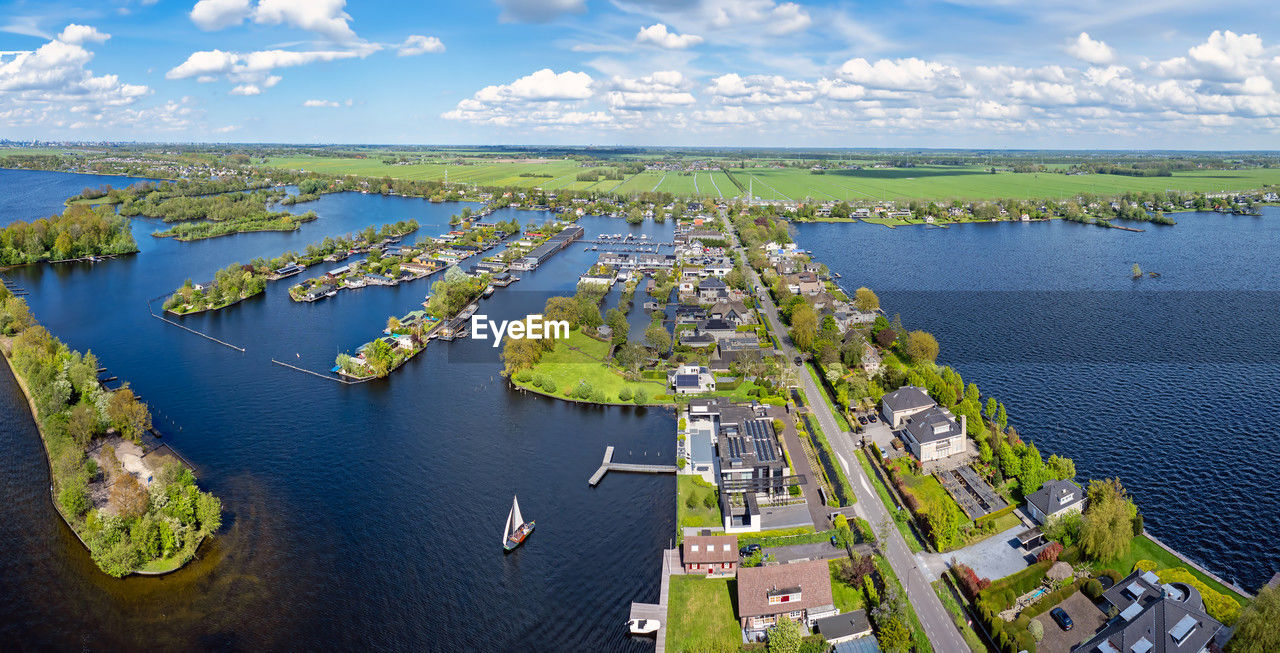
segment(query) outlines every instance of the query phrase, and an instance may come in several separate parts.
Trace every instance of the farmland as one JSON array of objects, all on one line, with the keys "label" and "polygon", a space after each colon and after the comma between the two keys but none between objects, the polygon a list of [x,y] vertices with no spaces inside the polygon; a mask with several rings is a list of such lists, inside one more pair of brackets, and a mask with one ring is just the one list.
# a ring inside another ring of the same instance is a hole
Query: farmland
[{"label": "farmland", "polygon": [[1118,175],[992,172],[984,166],[924,165],[907,168],[828,169],[819,175],[803,167],[735,167],[716,172],[647,170],[618,180],[577,181],[577,174],[589,169],[575,159],[468,159],[463,162],[440,162],[388,165],[375,158],[362,159],[333,157],[290,156],[268,158],[268,166],[335,174],[349,174],[417,180],[443,180],[447,171],[450,183],[630,194],[657,191],[683,197],[726,198],[745,196],[748,188],[761,200],[864,201],[1022,199],[1064,199],[1087,193],[1113,197],[1130,191],[1163,191],[1168,190],[1214,192],[1247,190],[1280,185],[1280,168],[1178,171],[1170,177],[1139,177]]}]

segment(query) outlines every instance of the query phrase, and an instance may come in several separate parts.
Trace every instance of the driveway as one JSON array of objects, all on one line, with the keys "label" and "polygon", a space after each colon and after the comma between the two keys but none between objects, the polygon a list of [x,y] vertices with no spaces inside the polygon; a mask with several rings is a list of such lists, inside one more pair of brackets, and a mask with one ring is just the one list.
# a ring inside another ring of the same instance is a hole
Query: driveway
[{"label": "driveway", "polygon": [[893,451],[891,444],[893,437],[892,430],[885,424],[883,420],[879,419],[874,423],[870,423],[864,426],[864,432],[854,437],[860,437],[869,442],[875,442],[882,452],[887,454]]},{"label": "driveway", "polygon": [[1036,616],[1035,620],[1041,622],[1045,635],[1043,640],[1037,644],[1037,651],[1048,653],[1068,653],[1072,648],[1093,636],[1106,622],[1105,614],[1100,610],[1082,592],[1077,592],[1058,605],[1073,619],[1073,628],[1069,631],[1063,631],[1049,615],[1047,609],[1043,615]]},{"label": "driveway", "polygon": [[929,570],[931,578],[939,578],[953,559],[972,568],[979,578],[985,577],[993,581],[1010,575],[1027,567],[1031,559],[1029,553],[1021,547],[1016,535],[1027,528],[1021,524],[984,540],[961,549],[939,554],[916,554],[921,560],[921,566]]},{"label": "driveway", "polygon": [[[831,546],[830,542],[825,542],[772,547],[764,547],[764,553],[773,554],[779,563],[784,563],[806,559],[810,560],[843,558],[847,556],[845,549]],[[859,545],[854,547],[861,555],[870,552],[869,547]]]}]

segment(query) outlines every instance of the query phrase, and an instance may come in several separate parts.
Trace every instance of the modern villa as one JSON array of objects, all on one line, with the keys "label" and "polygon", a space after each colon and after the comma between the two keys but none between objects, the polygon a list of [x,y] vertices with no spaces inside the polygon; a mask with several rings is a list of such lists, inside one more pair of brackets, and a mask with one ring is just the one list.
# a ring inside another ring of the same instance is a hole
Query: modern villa
[{"label": "modern villa", "polygon": [[716,386],[715,377],[707,367],[694,365],[683,365],[678,367],[668,375],[668,382],[675,394],[696,394],[714,391]]},{"label": "modern villa", "polygon": [[883,395],[881,402],[883,416],[886,424],[892,428],[899,428],[908,417],[937,405],[923,388],[908,385]]},{"label": "modern villa", "polygon": [[730,533],[758,531],[762,529],[760,505],[762,501],[767,503],[787,496],[788,476],[789,472],[765,405],[733,405],[727,398],[693,399],[689,406],[689,430],[708,428],[715,436],[717,449],[716,468],[725,531]]},{"label": "modern villa", "polygon": [[902,429],[898,433],[911,453],[922,463],[934,461],[962,454],[967,451],[966,418],[963,414],[958,422],[948,409],[936,406],[932,406],[905,419]]},{"label": "modern villa", "polygon": [[1209,650],[1223,625],[1206,613],[1201,595],[1195,588],[1183,583],[1161,583],[1157,575],[1149,571],[1135,571],[1103,593],[1103,599],[1117,610],[1118,614],[1108,625],[1086,642],[1071,650],[1075,653],[1200,653]]}]

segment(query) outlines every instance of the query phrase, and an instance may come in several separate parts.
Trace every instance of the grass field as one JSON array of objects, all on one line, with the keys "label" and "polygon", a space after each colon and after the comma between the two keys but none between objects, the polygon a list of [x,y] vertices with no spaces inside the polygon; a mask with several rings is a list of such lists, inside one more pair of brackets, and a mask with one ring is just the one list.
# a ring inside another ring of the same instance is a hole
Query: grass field
[{"label": "grass field", "polygon": [[675,653],[692,653],[706,651],[737,651],[742,641],[741,629],[734,612],[734,598],[736,590],[736,579],[707,579],[696,576],[672,575],[670,579],[666,649]]},{"label": "grass field", "polygon": [[[724,526],[719,505],[716,488],[706,483],[701,476],[681,474],[677,476],[677,515],[679,527],[713,527]],[[691,509],[686,503],[689,497],[693,497],[694,505]],[[705,501],[709,496],[712,502],[712,507],[707,507]]]},{"label": "grass field", "polygon": [[[564,397],[578,385],[579,381],[585,380],[594,388],[603,391],[611,402],[626,403],[631,402],[618,402],[618,392],[625,387],[634,390],[642,388],[648,393],[649,403],[663,403],[654,397],[667,391],[665,383],[653,381],[628,381],[618,372],[603,362],[609,348],[609,344],[586,336],[576,329],[569,338],[557,340],[553,350],[544,354],[532,370],[536,378],[540,376],[548,377],[554,381],[557,389],[556,396]],[[519,386],[532,388],[531,384],[516,382]]]},{"label": "grass field", "polygon": [[1118,560],[1108,563],[1099,563],[1099,568],[1111,568],[1125,576],[1132,571],[1134,563],[1140,560],[1149,560],[1155,562],[1158,569],[1182,567],[1210,587],[1233,598],[1240,603],[1242,607],[1248,604],[1249,600],[1187,564],[1143,534],[1132,539],[1128,554]]},{"label": "grass field", "polygon": [[865,604],[865,594],[862,587],[853,587],[846,584],[838,577],[838,570],[847,558],[841,558],[828,561],[834,605],[843,613],[863,608]]},{"label": "grass field", "polygon": [[[327,173],[420,180],[443,180],[447,168],[449,181],[484,186],[514,186],[624,193],[660,191],[686,197],[729,198],[745,195],[748,188],[763,200],[863,201],[1069,198],[1085,192],[1109,196],[1131,191],[1161,191],[1170,190],[1211,192],[1245,190],[1280,184],[1280,169],[1212,170],[1177,172],[1171,177],[1137,177],[1098,174],[1076,175],[1000,172],[992,174],[982,166],[929,166],[852,170],[837,169],[815,174],[803,168],[732,168],[725,171],[688,173],[645,171],[621,181],[577,182],[576,174],[585,170],[575,160],[509,161],[477,160],[466,165],[436,163],[385,165],[377,155],[366,159],[300,156],[271,157],[266,165]],[[522,177],[522,172],[550,176]],[[741,191],[731,178],[741,183]]]}]

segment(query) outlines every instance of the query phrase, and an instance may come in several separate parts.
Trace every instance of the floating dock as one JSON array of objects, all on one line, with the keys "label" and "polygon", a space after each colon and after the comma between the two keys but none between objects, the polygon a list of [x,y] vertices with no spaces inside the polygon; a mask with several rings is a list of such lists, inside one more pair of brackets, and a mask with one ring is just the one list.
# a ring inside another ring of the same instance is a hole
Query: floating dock
[{"label": "floating dock", "polygon": [[659,465],[612,462],[614,446],[607,446],[601,465],[589,479],[589,485],[593,487],[599,483],[608,471],[644,473],[676,473],[678,468],[674,465]]}]

